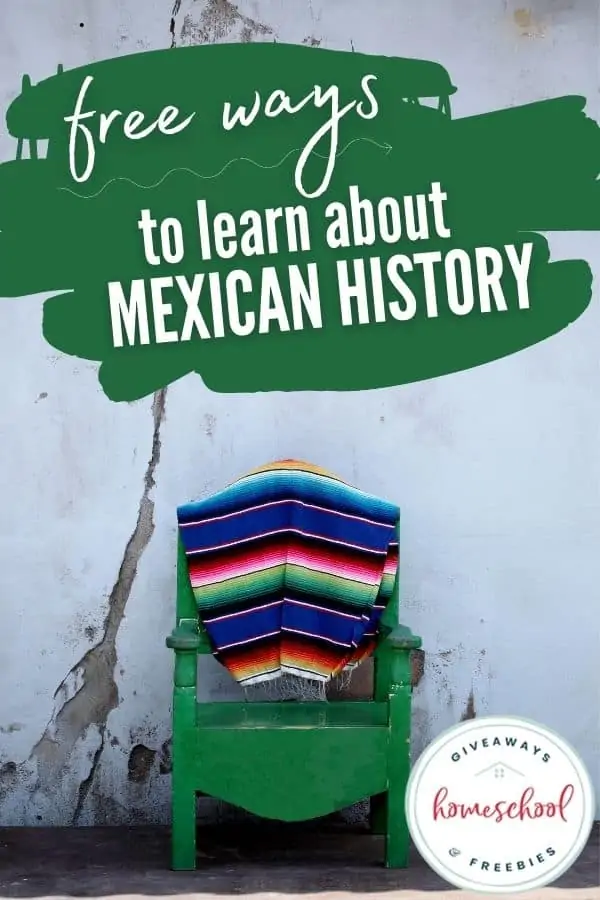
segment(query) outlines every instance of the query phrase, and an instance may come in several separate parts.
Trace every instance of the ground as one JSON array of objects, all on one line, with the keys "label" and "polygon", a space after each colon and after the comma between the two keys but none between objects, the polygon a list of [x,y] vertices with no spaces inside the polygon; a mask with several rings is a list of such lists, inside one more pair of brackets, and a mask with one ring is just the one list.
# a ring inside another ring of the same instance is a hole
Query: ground
[{"label": "ground", "polygon": [[[215,896],[222,897],[244,894],[309,898],[317,894],[320,900],[332,900],[346,894],[366,896],[385,893],[386,900],[447,897],[457,900],[487,896],[454,890],[435,875],[414,852],[408,870],[385,870],[381,864],[383,849],[381,840],[361,831],[330,825],[317,834],[313,827],[275,824],[248,827],[240,824],[200,827],[198,837],[198,871],[175,873],[169,870],[169,831],[162,827],[110,828],[0,828],[0,897],[98,897]],[[571,870],[550,888],[512,896],[538,900],[600,900],[600,829],[597,824],[585,850]]]}]

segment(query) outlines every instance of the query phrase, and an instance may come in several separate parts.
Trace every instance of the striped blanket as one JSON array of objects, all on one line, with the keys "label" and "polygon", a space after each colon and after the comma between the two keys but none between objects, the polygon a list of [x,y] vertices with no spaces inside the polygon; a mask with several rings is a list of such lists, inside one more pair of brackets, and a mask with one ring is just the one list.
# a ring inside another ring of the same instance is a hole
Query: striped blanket
[{"label": "striped blanket", "polygon": [[398,545],[395,536],[399,507],[357,490],[325,470],[297,460],[283,460],[254,470],[211,498],[180,506],[177,511],[179,531],[186,553],[191,584],[202,620],[216,656],[240,684],[247,685],[272,679],[288,673],[323,682],[362,661],[374,649],[379,619],[392,594],[398,565]]}]

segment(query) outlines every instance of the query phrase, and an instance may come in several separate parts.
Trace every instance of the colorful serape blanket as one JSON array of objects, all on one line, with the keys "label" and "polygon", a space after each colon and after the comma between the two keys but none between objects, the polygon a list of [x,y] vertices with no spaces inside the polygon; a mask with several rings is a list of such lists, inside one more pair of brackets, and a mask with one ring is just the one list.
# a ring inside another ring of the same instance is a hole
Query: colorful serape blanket
[{"label": "colorful serape blanket", "polygon": [[380,617],[392,594],[398,565],[396,530],[400,512],[397,506],[357,490],[321,468],[296,460],[284,460],[256,469],[212,497],[180,506],[177,511],[179,531],[186,553],[190,579],[200,616],[217,658],[243,686],[273,679],[287,673],[323,682],[360,662],[374,650]]}]

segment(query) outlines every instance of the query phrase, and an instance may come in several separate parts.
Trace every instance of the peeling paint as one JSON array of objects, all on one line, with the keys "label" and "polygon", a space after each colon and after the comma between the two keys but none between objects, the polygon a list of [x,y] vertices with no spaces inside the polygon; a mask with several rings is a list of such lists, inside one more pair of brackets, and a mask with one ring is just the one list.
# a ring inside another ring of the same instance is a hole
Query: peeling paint
[{"label": "peeling paint", "polygon": [[221,42],[225,41],[248,43],[257,38],[273,36],[273,28],[239,12],[237,6],[227,0],[192,0],[185,5],[182,23],[178,30],[177,20],[182,14],[183,0],[176,0],[171,13],[170,25],[171,47]]},{"label": "peeling paint", "polygon": [[106,726],[109,714],[119,703],[118,690],[114,675],[117,663],[116,642],[118,632],[137,572],[139,561],[149,542],[154,530],[154,502],[150,496],[155,484],[155,473],[160,457],[161,446],[160,431],[164,420],[167,389],[155,393],[152,405],[153,431],[151,454],[146,469],[136,523],[125,548],[117,577],[108,599],[108,608],[101,640],[94,646],[74,665],[55,691],[55,710],[41,737],[32,749],[29,760],[37,764],[37,782],[35,788],[48,796],[54,795],[78,741],[94,726],[98,731],[99,742],[93,756],[89,773],[79,786],[72,821],[77,822],[91,787],[105,747]]}]

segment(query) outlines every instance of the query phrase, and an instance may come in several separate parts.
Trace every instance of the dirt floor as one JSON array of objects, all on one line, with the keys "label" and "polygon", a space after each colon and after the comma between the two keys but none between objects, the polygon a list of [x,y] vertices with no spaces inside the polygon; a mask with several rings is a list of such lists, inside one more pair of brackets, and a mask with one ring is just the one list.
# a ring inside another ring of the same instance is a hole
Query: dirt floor
[{"label": "dirt floor", "polygon": [[[333,900],[341,896],[385,894],[389,898],[433,900],[438,897],[471,898],[488,896],[455,890],[438,878],[415,852],[408,870],[385,870],[382,866],[383,841],[366,833],[330,830],[315,834],[314,827],[288,826],[279,823],[262,826],[232,825],[201,827],[198,836],[198,869],[194,872],[175,873],[169,870],[169,829],[157,827],[114,828],[0,829],[0,897],[85,897],[230,896],[244,894],[293,897],[319,896],[319,900]],[[551,887],[513,896],[535,900],[600,900],[600,828],[596,826],[586,849],[572,869]]]}]

